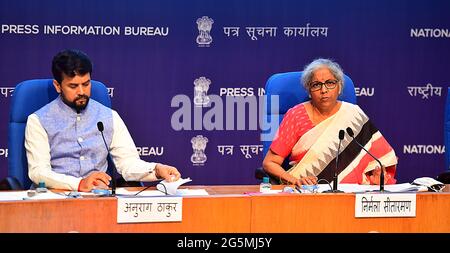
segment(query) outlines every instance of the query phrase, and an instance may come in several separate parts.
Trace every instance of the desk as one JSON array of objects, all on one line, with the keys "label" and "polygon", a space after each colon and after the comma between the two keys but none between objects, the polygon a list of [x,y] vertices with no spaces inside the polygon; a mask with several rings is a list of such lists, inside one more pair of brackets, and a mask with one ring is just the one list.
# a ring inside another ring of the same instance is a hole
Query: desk
[{"label": "desk", "polygon": [[286,232],[358,232],[362,233],[375,232],[450,232],[450,193],[418,193],[416,200],[416,217],[398,218],[354,218],[355,208],[355,194],[305,194],[300,197],[290,196],[279,196],[272,198],[269,196],[256,196],[252,197],[252,213],[251,217],[252,221],[252,232]]},{"label": "desk", "polygon": [[355,194],[275,194],[271,195],[251,194],[242,194],[246,192],[256,192],[259,186],[247,186],[196,186],[187,188],[205,188],[211,196],[183,197],[183,222],[124,224],[117,224],[117,199],[112,197],[54,200],[44,200],[0,202],[0,232],[68,232],[72,231],[83,232],[156,232],[160,233],[173,232],[179,233],[188,232],[224,233],[235,232],[245,233],[250,232],[365,232],[373,231],[384,232],[450,232],[450,193],[417,193],[416,218],[354,218],[354,211]]}]

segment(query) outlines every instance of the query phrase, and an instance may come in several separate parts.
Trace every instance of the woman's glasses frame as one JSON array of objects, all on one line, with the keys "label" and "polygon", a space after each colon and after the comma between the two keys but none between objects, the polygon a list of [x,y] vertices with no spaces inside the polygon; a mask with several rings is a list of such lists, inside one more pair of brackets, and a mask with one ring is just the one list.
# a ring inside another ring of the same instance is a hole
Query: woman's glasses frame
[{"label": "woman's glasses frame", "polygon": [[339,82],[338,80],[334,80],[330,79],[323,82],[317,81],[310,83],[309,88],[310,86],[310,91],[316,91],[321,90],[324,85],[328,89],[332,89],[336,88],[336,87]]}]

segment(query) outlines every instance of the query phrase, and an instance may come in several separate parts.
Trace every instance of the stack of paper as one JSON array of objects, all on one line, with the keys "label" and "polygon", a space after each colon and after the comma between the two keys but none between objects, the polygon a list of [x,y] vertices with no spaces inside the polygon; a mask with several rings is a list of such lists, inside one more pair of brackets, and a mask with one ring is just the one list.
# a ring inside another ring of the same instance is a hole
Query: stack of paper
[{"label": "stack of paper", "polygon": [[[380,189],[380,185],[369,185],[349,184],[338,184],[338,189],[347,193],[356,193],[376,191]],[[385,185],[384,188],[387,192],[410,192],[427,191],[427,187],[415,185],[413,185],[409,183],[405,183],[401,184]],[[330,186],[327,184],[319,184],[319,188],[318,192],[322,192],[328,190],[330,190]]]},{"label": "stack of paper", "polygon": [[189,182],[193,181],[189,178],[183,179],[181,178],[176,181],[172,182],[169,182],[165,180],[161,181],[160,183],[156,185],[156,188],[160,191],[168,195],[176,195],[178,187],[188,182]]}]

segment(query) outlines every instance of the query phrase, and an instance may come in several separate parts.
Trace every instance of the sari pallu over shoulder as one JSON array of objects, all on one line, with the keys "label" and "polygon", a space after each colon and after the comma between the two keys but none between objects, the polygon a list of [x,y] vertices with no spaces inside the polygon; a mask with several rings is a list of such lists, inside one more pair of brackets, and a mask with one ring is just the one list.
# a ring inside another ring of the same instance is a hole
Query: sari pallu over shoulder
[{"label": "sari pallu over shoulder", "polygon": [[[336,167],[336,158],[339,141],[338,136],[339,130],[345,130],[348,126],[354,131],[356,140],[360,143],[375,156],[379,158],[384,167],[389,167],[388,174],[389,172],[391,180],[386,183],[395,183],[395,164],[397,164],[397,159],[393,149],[369,119],[365,113],[357,106],[343,101],[341,107],[336,114],[317,125],[302,136],[294,146],[292,153],[300,152],[300,148],[305,148],[305,144],[312,143],[306,153],[288,172],[292,175],[297,178],[308,176],[316,176],[320,179],[325,179],[331,183]],[[347,183],[370,184],[369,180],[366,174],[380,166],[373,158],[360,148],[352,138],[346,134],[341,143],[338,169],[338,181],[342,183]]]}]

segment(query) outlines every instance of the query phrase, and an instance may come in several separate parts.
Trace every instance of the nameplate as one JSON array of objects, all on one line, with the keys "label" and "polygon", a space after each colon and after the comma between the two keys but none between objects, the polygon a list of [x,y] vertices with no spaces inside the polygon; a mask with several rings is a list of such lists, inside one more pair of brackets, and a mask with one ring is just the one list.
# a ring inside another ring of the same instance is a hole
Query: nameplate
[{"label": "nameplate", "polygon": [[167,197],[131,198],[125,197],[127,198],[118,198],[117,215],[117,223],[132,223],[155,222],[177,222],[182,221],[182,197]]},{"label": "nameplate", "polygon": [[394,193],[390,194],[384,193],[385,194],[377,193],[370,193],[366,194],[356,194],[355,203],[355,217],[416,217],[416,194],[404,193]]}]

